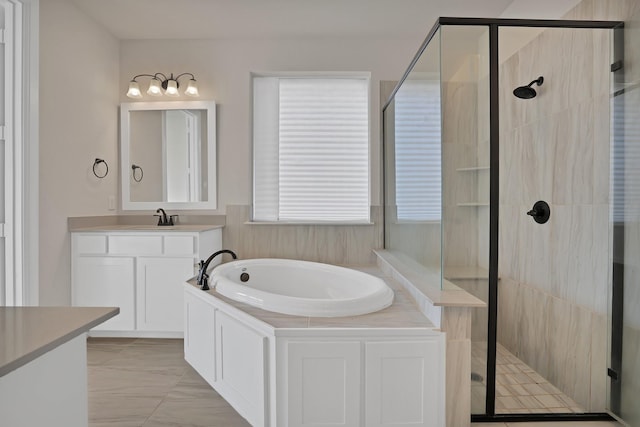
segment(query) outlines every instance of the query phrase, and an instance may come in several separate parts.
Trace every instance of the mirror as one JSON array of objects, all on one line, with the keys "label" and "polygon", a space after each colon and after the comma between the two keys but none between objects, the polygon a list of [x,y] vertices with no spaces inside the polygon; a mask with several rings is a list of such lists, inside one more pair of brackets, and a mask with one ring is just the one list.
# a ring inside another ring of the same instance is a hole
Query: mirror
[{"label": "mirror", "polygon": [[140,210],[155,209],[161,206],[172,209],[216,209],[216,188],[215,103],[208,101],[187,101],[185,102],[145,102],[121,104],[121,189],[123,210]]}]

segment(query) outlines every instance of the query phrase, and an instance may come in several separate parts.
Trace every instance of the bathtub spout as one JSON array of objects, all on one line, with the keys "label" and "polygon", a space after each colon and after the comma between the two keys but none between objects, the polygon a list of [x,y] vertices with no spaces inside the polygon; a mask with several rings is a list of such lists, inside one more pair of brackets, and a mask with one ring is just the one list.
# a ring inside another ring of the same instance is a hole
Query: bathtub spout
[{"label": "bathtub spout", "polygon": [[206,272],[211,261],[217,256],[226,253],[230,254],[234,260],[237,259],[237,255],[233,251],[226,249],[225,249],[215,252],[205,261],[201,260],[199,264],[199,272],[197,278],[197,283],[201,290],[209,290],[208,281],[209,276]]}]

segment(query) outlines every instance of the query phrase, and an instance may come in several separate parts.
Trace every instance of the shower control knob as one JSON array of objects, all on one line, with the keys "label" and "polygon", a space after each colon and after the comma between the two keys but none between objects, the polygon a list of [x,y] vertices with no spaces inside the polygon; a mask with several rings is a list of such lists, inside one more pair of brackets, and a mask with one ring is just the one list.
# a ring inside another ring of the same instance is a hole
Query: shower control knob
[{"label": "shower control knob", "polygon": [[535,221],[540,224],[544,224],[549,220],[550,214],[550,208],[548,204],[544,201],[539,201],[534,204],[533,209],[527,212],[527,215],[532,216]]}]

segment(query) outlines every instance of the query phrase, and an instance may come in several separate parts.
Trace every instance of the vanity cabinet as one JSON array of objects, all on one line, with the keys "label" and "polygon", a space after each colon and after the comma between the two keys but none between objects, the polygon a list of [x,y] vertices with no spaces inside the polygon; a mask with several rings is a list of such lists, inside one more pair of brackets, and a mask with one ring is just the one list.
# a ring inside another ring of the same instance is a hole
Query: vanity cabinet
[{"label": "vanity cabinet", "polygon": [[[72,232],[72,306],[120,306],[120,315],[93,329],[90,334],[97,336],[156,337],[183,337],[183,294],[182,283],[197,274],[199,259],[205,259],[214,252],[222,248],[221,228],[192,232],[157,229],[152,231],[123,230],[87,232]],[[213,260],[210,266],[220,263],[220,258]]]}]

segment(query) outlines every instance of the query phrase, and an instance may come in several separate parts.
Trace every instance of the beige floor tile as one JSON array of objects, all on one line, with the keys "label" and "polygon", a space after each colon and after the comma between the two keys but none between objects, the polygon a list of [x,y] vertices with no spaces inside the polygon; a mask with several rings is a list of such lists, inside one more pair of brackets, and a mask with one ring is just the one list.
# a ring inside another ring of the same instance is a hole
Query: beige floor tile
[{"label": "beige floor tile", "polygon": [[218,404],[218,405],[212,404],[211,399],[172,400],[167,398],[159,406],[148,419],[144,426],[169,426],[192,427],[231,426],[248,426],[251,425],[227,405]]},{"label": "beige floor tile", "polygon": [[542,405],[546,408],[554,408],[563,407],[566,405],[561,400],[552,395],[546,395],[542,394],[544,395],[535,395],[536,400],[540,401]]},{"label": "beige floor tile", "polygon": [[516,384],[511,385],[505,386],[508,389],[512,391],[512,395],[519,396],[527,396],[531,394],[526,390],[524,386]]},{"label": "beige floor tile", "polygon": [[112,423],[116,425],[127,424],[133,424],[142,425],[154,411],[162,401],[164,397],[130,396],[132,395],[123,396],[110,393],[89,393],[89,423]]},{"label": "beige floor tile", "polygon": [[544,405],[535,398],[536,397],[530,396],[518,396],[517,399],[521,402],[522,406],[522,407],[527,408],[532,410],[536,410],[538,413],[540,409],[544,408]]},{"label": "beige floor tile", "polygon": [[522,403],[515,397],[496,397],[496,409],[506,410],[519,409],[523,409]]},{"label": "beige floor tile", "polygon": [[98,345],[89,347],[87,351],[87,357],[88,365],[101,365],[110,360],[118,356],[123,349],[123,347],[114,345]]},{"label": "beige floor tile", "polygon": [[621,427],[620,423],[614,422],[592,421],[587,422],[581,421],[563,421],[561,422],[530,422],[524,423],[508,422],[506,423],[507,427],[574,427]]},{"label": "beige floor tile", "polygon": [[532,383],[531,384],[527,384],[523,385],[523,387],[529,395],[541,395],[550,394],[542,387],[538,384]]},{"label": "beige floor tile", "polygon": [[183,360],[183,340],[139,339],[91,339],[88,343],[89,427],[129,427],[138,426],[223,427],[245,426],[250,425]]},{"label": "beige floor tile", "polygon": [[89,392],[110,393],[116,396],[150,396],[154,397],[159,396],[165,396],[178,382],[184,374],[185,368],[157,368],[148,366],[143,369],[130,367],[95,366],[90,369],[88,373]]}]

